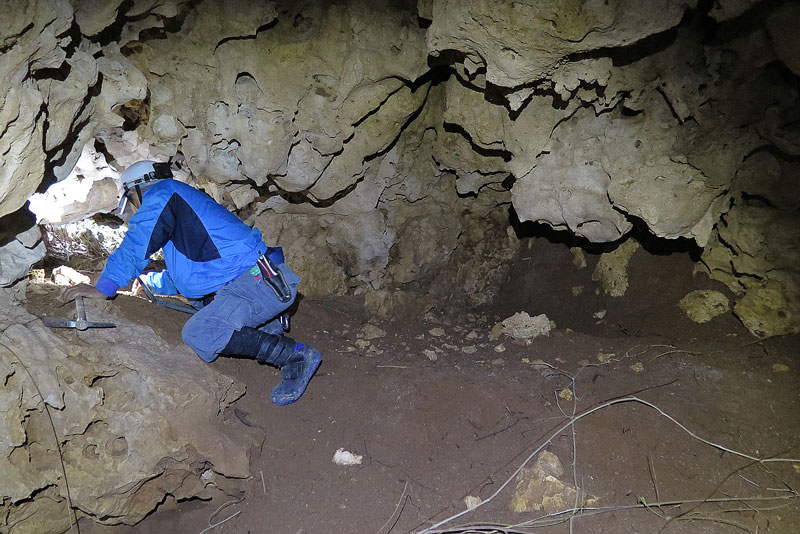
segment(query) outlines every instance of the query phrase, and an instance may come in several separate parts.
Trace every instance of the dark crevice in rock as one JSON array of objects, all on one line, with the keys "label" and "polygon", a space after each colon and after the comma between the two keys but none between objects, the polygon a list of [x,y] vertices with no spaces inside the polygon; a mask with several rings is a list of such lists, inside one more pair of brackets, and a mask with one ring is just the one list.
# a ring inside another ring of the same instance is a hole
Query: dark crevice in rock
[{"label": "dark crevice in rock", "polygon": [[70,42],[66,46],[62,47],[65,53],[67,58],[71,58],[74,54],[82,40],[82,35],[80,31],[80,27],[74,19],[69,29],[56,37],[59,39],[69,38]]},{"label": "dark crevice in rock", "polygon": [[[788,162],[800,163],[800,155],[796,155],[790,154],[771,144],[763,145],[753,150],[744,157],[742,161],[745,162],[751,157],[764,152],[768,153],[777,159]],[[764,139],[765,141],[769,141],[768,139]]]},{"label": "dark crevice in rock", "polygon": [[542,237],[546,239],[551,243],[562,244],[568,247],[578,247],[593,254],[600,254],[611,249],[614,245],[606,243],[594,243],[583,237],[574,234],[566,228],[560,229],[556,229],[547,224],[528,220],[521,221],[513,206],[509,206],[508,211],[508,216],[509,224],[514,231],[517,238],[521,240],[527,238]]},{"label": "dark crevice in rock", "polygon": [[395,145],[411,123],[418,118],[425,106],[431,89],[429,88],[425,98],[420,106],[412,112],[400,128],[395,138],[383,149],[371,155],[367,155],[364,159],[364,162],[368,162],[389,152]]},{"label": "dark crevice in rock", "polygon": [[[103,75],[99,73],[97,82],[89,88],[79,108],[76,112],[65,139],[50,150],[46,149],[47,134],[49,121],[45,119],[43,127],[43,151],[46,155],[44,175],[36,191],[38,193],[44,193],[57,179],[53,170],[64,164],[72,148],[76,143],[81,133],[91,120],[91,114],[87,114],[80,122],[75,122],[78,118],[83,116],[87,107],[92,100],[101,93],[103,82]],[[47,116],[48,114],[46,107],[44,111]]]},{"label": "dark crevice in rock", "polygon": [[119,40],[123,29],[128,20],[124,15],[129,10],[134,6],[134,0],[124,0],[117,8],[115,21],[92,37],[88,37],[90,41],[100,44],[102,46],[106,46],[114,42]]},{"label": "dark crevice in rock", "polygon": [[729,250],[734,257],[739,256],[739,253],[732,245],[719,235],[717,235],[717,239],[723,246]]},{"label": "dark crevice in rock", "polygon": [[[291,204],[301,204],[306,203],[317,208],[326,208],[331,206],[354,191],[365,177],[361,176],[355,182],[328,198],[316,199],[311,195],[309,189],[296,192],[281,191],[273,180],[268,178],[267,182],[259,187],[249,181],[242,182],[252,187],[259,195],[252,204],[263,202],[274,196],[279,196]],[[393,148],[411,123],[418,118],[425,106],[427,99],[427,95],[423,102],[408,118],[400,128],[396,137],[383,149],[373,154],[365,156],[363,161],[366,163],[384,155]],[[371,111],[369,115],[373,114],[397,91],[393,91],[375,110]],[[365,120],[366,116],[356,122],[356,126]],[[331,160],[337,155],[342,153],[343,149],[337,152]],[[243,211],[242,215],[250,215]],[[239,183],[235,181],[231,183]]]},{"label": "dark crevice in rock", "polygon": [[106,146],[104,141],[98,137],[93,140],[93,146],[96,151],[104,156],[106,162],[112,162],[116,159],[109,151]]},{"label": "dark crevice in rock", "polygon": [[685,237],[671,238],[665,238],[657,236],[651,232],[646,222],[637,216],[626,214],[627,219],[633,224],[633,228],[627,235],[636,239],[645,250],[653,255],[688,254],[693,261],[699,261],[703,250],[692,238]]},{"label": "dark crevice in rock", "polygon": [[406,82],[413,92],[427,84],[430,83],[431,87],[434,87],[446,82],[452,75],[452,68],[445,66],[441,67],[431,68],[417,79],[410,82]]},{"label": "dark crevice in rock", "polygon": [[687,9],[682,20],[674,27],[651,35],[625,46],[599,48],[583,52],[579,52],[565,56],[564,60],[569,63],[588,59],[611,58],[614,67],[624,67],[662,52],[674,44],[681,30],[687,27],[696,28],[702,36],[701,41],[706,42],[713,38],[718,24],[707,15],[713,5],[713,0],[701,0],[695,9]]},{"label": "dark crevice in rock", "polygon": [[[358,119],[351,125],[356,128],[369,118],[377,113],[391,98],[393,96],[398,92],[404,88],[404,86],[399,86],[398,88],[390,92],[378,105]],[[345,143],[350,139],[344,141]],[[404,82],[406,80],[400,80]]]},{"label": "dark crevice in rock", "polygon": [[694,261],[700,261],[703,250],[693,239],[687,238],[668,239],[656,236],[649,229],[646,223],[638,217],[626,214],[633,227],[629,232],[613,242],[598,243],[592,242],[585,238],[574,234],[565,227],[556,229],[548,224],[530,221],[520,221],[512,205],[509,209],[509,222],[518,238],[543,237],[552,243],[559,243],[571,247],[578,247],[592,254],[599,254],[611,252],[624,242],[630,239],[636,240],[644,250],[653,255],[660,256],[675,254],[686,254]]},{"label": "dark crevice in rock", "polygon": [[[449,68],[435,68],[428,71],[417,79],[413,81],[394,76],[390,78],[400,80],[404,85],[395,90],[390,92],[376,107],[358,119],[358,120],[351,125],[356,128],[370,117],[376,113],[397,93],[405,87],[407,87],[414,93],[422,87],[429,83],[431,87],[444,82],[451,76],[451,72]],[[419,110],[416,111],[412,120],[418,116],[420,111],[424,108],[428,95]],[[410,121],[407,121],[401,129],[404,130]],[[352,134],[349,138],[344,140],[345,144],[352,138]]]},{"label": "dark crevice in rock", "polygon": [[[125,15],[134,5],[134,0],[126,0],[118,7],[115,21],[96,35],[89,37],[90,40],[103,46],[119,41],[126,24],[143,20],[152,16],[156,17],[161,23],[161,27],[143,29],[139,35],[139,42],[156,39],[164,39],[168,33],[176,33],[181,29],[186,18],[202,0],[191,0],[182,5],[183,9],[174,17],[165,17],[154,13],[150,9],[138,15],[129,17]],[[125,47],[132,43],[126,43]]]},{"label": "dark crevice in rock", "polygon": [[745,206],[756,207],[762,207],[777,208],[770,200],[763,196],[758,194],[750,194],[742,191],[741,196]]},{"label": "dark crevice in rock", "polygon": [[620,108],[620,112],[623,117],[634,117],[644,113],[644,109],[633,109],[628,107],[623,104]]},{"label": "dark crevice in rock", "polygon": [[678,26],[659,33],[654,34],[626,46],[597,48],[589,51],[570,54],[564,57],[564,62],[571,63],[586,60],[604,58],[610,58],[614,67],[623,67],[637,62],[665,50],[674,44],[678,35]]},{"label": "dark crevice in rock", "polygon": [[122,127],[124,131],[135,131],[140,125],[149,123],[151,95],[149,87],[144,99],[137,99],[131,100],[112,110],[124,119]]},{"label": "dark crevice in rock", "polygon": [[438,51],[437,55],[429,55],[427,58],[427,63],[430,68],[445,67],[452,67],[453,64],[462,62],[466,58],[466,54],[460,50],[450,49],[445,49]]},{"label": "dark crevice in rock", "polygon": [[251,35],[237,36],[232,36],[226,37],[220,40],[214,48],[215,53],[219,47],[226,43],[233,41],[255,40],[260,32],[266,31],[275,27],[278,22],[277,18],[269,22],[260,26],[256,29],[255,33]]},{"label": "dark crevice in rock", "polygon": [[513,156],[513,154],[507,150],[486,148],[481,146],[474,142],[471,135],[461,126],[457,124],[447,122],[443,122],[443,126],[444,130],[449,133],[455,133],[460,135],[469,142],[473,150],[477,153],[485,157],[498,157],[507,162],[511,160]]},{"label": "dark crevice in rock", "polygon": [[742,272],[737,270],[735,266],[731,262],[731,268],[733,276],[740,278],[752,279],[754,280],[761,281],[765,280],[766,277],[753,273]]},{"label": "dark crevice in rock", "polygon": [[505,179],[501,182],[501,186],[506,190],[511,190],[517,179],[513,174],[509,173]]},{"label": "dark crevice in rock", "polygon": [[17,34],[11,35],[4,38],[2,46],[0,46],[0,55],[5,53],[14,47],[19,38],[29,31],[34,27],[34,23],[32,22],[26,26]]},{"label": "dark crevice in rock", "polygon": [[44,68],[31,71],[29,75],[32,79],[39,81],[44,80],[53,80],[61,82],[65,81],[71,72],[71,65],[65,60],[60,66]]},{"label": "dark crevice in rock", "polygon": [[14,212],[5,215],[0,218],[0,247],[4,247],[16,238],[16,236],[28,230],[36,224],[36,217],[32,214],[28,208],[29,203],[27,201],[23,206]]},{"label": "dark crevice in rock", "polygon": [[[0,139],[1,139],[6,135],[8,131],[16,122],[19,118],[19,113],[17,113],[15,117],[7,122],[4,127],[2,131],[0,131]],[[8,150],[1,155],[5,156],[8,152]]]},{"label": "dark crevice in rock", "polygon": [[682,119],[675,109],[673,104],[668,96],[661,87],[657,87],[656,90],[662,97],[670,111],[673,116],[679,124],[683,125],[685,121]]}]

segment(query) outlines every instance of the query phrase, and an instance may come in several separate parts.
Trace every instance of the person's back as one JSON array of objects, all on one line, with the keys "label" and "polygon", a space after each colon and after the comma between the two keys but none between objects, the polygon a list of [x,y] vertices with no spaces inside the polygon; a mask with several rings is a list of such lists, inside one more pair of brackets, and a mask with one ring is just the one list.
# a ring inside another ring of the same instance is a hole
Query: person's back
[{"label": "person's back", "polygon": [[258,257],[266,251],[260,230],[249,227],[208,195],[184,183],[171,179],[163,179],[143,192],[141,206],[129,222],[129,229],[122,244],[109,258],[97,284],[98,289],[110,295],[125,285],[143,269],[151,255],[161,249],[172,281],[178,292],[188,298],[200,298],[216,291],[239,275],[243,270],[255,264]]}]

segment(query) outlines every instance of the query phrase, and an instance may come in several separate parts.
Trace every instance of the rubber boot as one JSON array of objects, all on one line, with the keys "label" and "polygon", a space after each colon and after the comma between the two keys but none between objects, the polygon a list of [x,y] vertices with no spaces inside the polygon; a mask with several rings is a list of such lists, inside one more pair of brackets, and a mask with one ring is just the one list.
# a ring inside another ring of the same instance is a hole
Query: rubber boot
[{"label": "rubber boot", "polygon": [[240,330],[234,332],[225,348],[219,353],[223,355],[255,358],[261,363],[267,363],[280,368],[282,376],[282,382],[273,389],[270,398],[273,403],[280,406],[292,403],[299,399],[305,391],[310,380],[321,363],[321,353],[314,348],[296,343],[293,339],[285,336],[266,333],[250,327],[244,327]]},{"label": "rubber boot", "polygon": [[310,380],[321,363],[321,352],[309,346],[302,346],[291,355],[285,363],[281,366],[282,382],[273,389],[270,398],[273,403],[279,406],[287,405],[294,402],[300,398],[306,389]]},{"label": "rubber boot", "polygon": [[219,355],[256,359],[260,363],[268,363],[280,367],[297,348],[297,344],[292,338],[272,333],[263,332],[251,327],[243,327],[238,331],[234,331],[228,343]]}]

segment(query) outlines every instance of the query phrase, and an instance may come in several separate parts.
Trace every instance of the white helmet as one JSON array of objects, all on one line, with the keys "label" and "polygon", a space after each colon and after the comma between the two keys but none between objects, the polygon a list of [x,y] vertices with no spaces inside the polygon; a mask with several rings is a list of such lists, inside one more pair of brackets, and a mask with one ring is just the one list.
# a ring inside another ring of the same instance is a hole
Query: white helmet
[{"label": "white helmet", "polygon": [[120,177],[120,181],[126,193],[138,186],[143,189],[159,180],[172,177],[173,175],[169,167],[169,163],[158,163],[146,160],[137,162],[131,165],[124,171]]},{"label": "white helmet", "polygon": [[141,203],[142,192],[150,186],[164,179],[173,177],[169,163],[160,163],[146,160],[134,163],[125,169],[119,179],[124,191],[118,209],[118,213],[123,213],[127,204],[128,194],[133,191],[137,194]]}]

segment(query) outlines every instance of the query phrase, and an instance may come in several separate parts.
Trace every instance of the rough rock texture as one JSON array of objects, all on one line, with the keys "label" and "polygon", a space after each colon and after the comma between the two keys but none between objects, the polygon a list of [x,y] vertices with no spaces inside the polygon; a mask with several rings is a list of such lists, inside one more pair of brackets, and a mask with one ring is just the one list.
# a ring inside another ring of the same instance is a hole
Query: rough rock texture
[{"label": "rough rock texture", "polygon": [[[116,329],[90,330],[74,335],[58,336],[20,306],[18,300],[26,298],[24,285],[0,291],[0,400],[4,408],[0,417],[0,531],[14,533],[60,533],[69,529],[67,504],[70,499],[76,513],[107,524],[136,523],[155,508],[168,493],[179,499],[213,496],[216,487],[227,491],[249,473],[248,446],[258,446],[262,438],[236,420],[229,421],[217,415],[244,393],[243,387],[205,365],[187,348],[170,349],[150,328],[126,323],[102,313],[103,302],[87,302],[88,313],[97,320],[118,322]],[[181,380],[176,381],[176,367],[180,367]]]},{"label": "rough rock texture", "polygon": [[123,124],[122,118],[112,112],[113,108],[134,98],[143,98],[146,90],[144,76],[112,47],[103,47],[86,39],[76,30],[73,6],[66,0],[34,0],[27,2],[2,2],[3,14],[0,31],[0,151],[3,155],[0,171],[0,216],[16,211],[37,188],[44,177],[66,177],[82,151],[83,146],[100,129]]},{"label": "rough rock texture", "polygon": [[572,55],[597,49],[629,44],[677,25],[687,7],[693,7],[696,2],[664,0],[612,0],[608,2],[584,2],[577,0],[567,0],[556,2],[515,2],[504,5],[490,0],[476,0],[469,2],[454,0],[434,0],[430,14],[432,22],[427,35],[428,48],[435,54],[448,50],[456,50],[463,53],[469,64],[465,63],[465,70],[485,70],[487,82],[501,87],[514,88],[544,78]]},{"label": "rough rock texture", "polygon": [[[97,213],[108,213],[117,208],[121,192],[117,180],[119,173],[108,165],[103,155],[98,153],[94,148],[93,143],[87,143],[84,148],[72,172],[68,177],[49,187],[45,193],[35,194],[30,198],[29,210],[37,215],[37,224],[60,224],[79,221]],[[72,200],[67,204],[66,199]]]},{"label": "rough rock texture", "polygon": [[540,336],[548,336],[553,328],[555,328],[555,323],[549,320],[545,314],[542,314],[531,317],[528,313],[523,311],[515,314],[501,321],[503,333],[515,339],[533,339]]},{"label": "rough rock texture", "polygon": [[628,288],[628,283],[627,266],[630,259],[636,251],[640,248],[638,242],[632,240],[628,240],[623,243],[613,251],[602,254],[592,274],[592,280],[599,282],[605,294],[615,297],[619,297],[624,296]]},{"label": "rough rock texture", "polygon": [[[543,451],[537,458],[532,467],[522,469],[515,479],[516,488],[509,505],[510,510],[518,513],[540,511],[555,513],[575,505],[577,491],[574,486],[561,480],[566,476],[562,463],[556,455],[548,451]],[[597,506],[598,498],[588,495],[577,496],[583,506]]]},{"label": "rough rock texture", "polygon": [[[751,158],[770,151],[783,168],[780,188],[795,189],[799,173],[789,165],[798,152],[796,131],[798,99],[795,59],[797,10],[792,2],[769,5],[758,1],[714,2],[708,14],[720,22],[710,40],[694,3],[667,2],[606,3],[560,2],[548,7],[521,1],[500,10],[496,3],[436,1],[422,3],[421,13],[432,20],[427,39],[430,52],[452,63],[456,76],[448,80],[445,120],[475,157],[441,158],[464,182],[486,184],[505,170],[515,178],[511,198],[519,219],[542,222],[598,242],[615,241],[627,233],[637,219],[663,238],[689,237],[710,251],[723,246],[719,238],[736,250],[739,235],[720,227],[723,215],[742,200],[735,197],[736,178]],[[734,309],[753,332],[769,335],[800,328],[790,304],[800,285],[796,269],[775,266],[766,248],[772,239],[794,241],[793,232],[766,236],[750,261],[753,276],[768,272],[776,287],[768,291],[743,271],[733,271],[725,255],[706,253],[704,260],[746,303],[748,291],[755,302]],[[761,205],[773,217],[788,221],[797,214],[797,202],[777,213],[772,205]],[[757,295],[788,295],[773,314]],[[759,195],[757,181],[752,181],[745,198]],[[651,18],[654,9],[664,16]],[[773,329],[763,326],[778,320]]]},{"label": "rough rock texture", "polygon": [[730,304],[728,298],[723,294],[717,291],[709,290],[695,290],[686,295],[679,303],[680,307],[691,320],[700,323],[705,323],[717,316],[730,311]]},{"label": "rough rock texture", "polygon": [[26,275],[30,266],[43,258],[47,252],[40,229],[37,227],[33,227],[19,234],[0,248],[0,287],[7,287]]},{"label": "rough rock texture", "polygon": [[[763,246],[754,247],[735,221],[758,208],[760,220],[788,226],[797,215],[797,204],[773,201],[772,189],[797,187],[798,175],[798,44],[796,3],[743,0],[699,3],[695,0],[508,2],[437,0],[378,2],[261,1],[195,2],[180,0],[91,1],[41,0],[10,4],[1,26],[0,107],[0,214],[14,212],[44,180],[67,175],[86,141],[96,138],[118,169],[140,158],[177,159],[188,173],[183,179],[202,188],[263,231],[268,242],[284,246],[309,295],[379,292],[435,301],[457,295],[471,306],[490,301],[518,244],[506,235],[509,204],[520,221],[538,221],[599,243],[622,240],[637,223],[662,239],[689,238],[705,249],[704,262],[737,296],[736,314],[755,332],[770,335],[800,328],[790,302],[778,303],[783,315],[766,313],[765,295],[800,293],[797,271],[768,252],[792,237],[774,231],[762,232]],[[753,252],[744,270],[734,269],[722,249]],[[753,161],[770,156],[777,173],[754,178]]]}]

